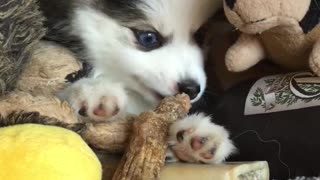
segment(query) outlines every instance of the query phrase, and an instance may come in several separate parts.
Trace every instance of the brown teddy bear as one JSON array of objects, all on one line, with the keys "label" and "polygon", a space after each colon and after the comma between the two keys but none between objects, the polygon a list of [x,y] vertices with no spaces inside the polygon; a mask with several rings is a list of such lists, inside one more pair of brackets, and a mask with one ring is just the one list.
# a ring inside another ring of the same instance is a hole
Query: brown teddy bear
[{"label": "brown teddy bear", "polygon": [[320,43],[319,39],[320,35],[319,21],[320,15],[320,0],[229,0],[224,0],[224,8],[227,19],[238,29],[243,32],[236,43],[227,51],[225,61],[228,70],[235,72],[239,72],[249,69],[263,59],[268,59],[281,66],[290,70],[305,70],[310,68],[315,74],[320,75]]}]

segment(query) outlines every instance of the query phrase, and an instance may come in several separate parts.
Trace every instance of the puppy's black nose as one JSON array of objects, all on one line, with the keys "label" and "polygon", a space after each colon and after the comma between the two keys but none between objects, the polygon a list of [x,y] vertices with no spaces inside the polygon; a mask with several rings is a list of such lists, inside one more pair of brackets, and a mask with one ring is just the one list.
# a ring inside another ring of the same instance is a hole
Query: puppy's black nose
[{"label": "puppy's black nose", "polygon": [[236,1],[237,0],[225,0],[228,7],[232,10],[234,8]]},{"label": "puppy's black nose", "polygon": [[189,95],[189,96],[191,100],[196,98],[197,96],[200,92],[200,85],[196,82],[193,80],[186,80],[179,83],[178,84],[179,91],[180,93],[184,93],[188,95]]}]

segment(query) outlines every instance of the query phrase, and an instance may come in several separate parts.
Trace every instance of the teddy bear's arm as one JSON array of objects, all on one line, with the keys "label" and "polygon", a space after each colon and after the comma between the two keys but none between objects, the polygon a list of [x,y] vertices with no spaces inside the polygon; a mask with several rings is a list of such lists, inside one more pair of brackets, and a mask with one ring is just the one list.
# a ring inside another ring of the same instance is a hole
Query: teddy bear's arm
[{"label": "teddy bear's arm", "polygon": [[252,35],[242,34],[234,45],[230,47],[226,54],[225,60],[226,66],[230,72],[240,72],[246,70],[255,65],[259,62],[264,59],[266,55],[265,52],[264,48],[258,36]]},{"label": "teddy bear's arm", "polygon": [[309,65],[311,69],[316,75],[320,76],[320,40],[318,40],[313,47],[312,51],[309,58]]}]

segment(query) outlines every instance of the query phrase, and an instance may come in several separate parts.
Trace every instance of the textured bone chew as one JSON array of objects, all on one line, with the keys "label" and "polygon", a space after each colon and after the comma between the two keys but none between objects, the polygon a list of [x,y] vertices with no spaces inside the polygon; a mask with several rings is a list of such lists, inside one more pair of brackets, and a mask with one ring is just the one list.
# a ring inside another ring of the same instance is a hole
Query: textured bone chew
[{"label": "textured bone chew", "polygon": [[190,108],[190,98],[186,95],[178,95],[175,97],[169,97],[163,100],[154,112],[149,112],[143,113],[138,117],[137,117],[133,123],[133,130],[129,144],[123,157],[113,177],[113,180],[154,180],[159,178],[160,171],[164,164],[166,149],[167,151],[167,133],[169,125],[175,121],[186,116]]}]

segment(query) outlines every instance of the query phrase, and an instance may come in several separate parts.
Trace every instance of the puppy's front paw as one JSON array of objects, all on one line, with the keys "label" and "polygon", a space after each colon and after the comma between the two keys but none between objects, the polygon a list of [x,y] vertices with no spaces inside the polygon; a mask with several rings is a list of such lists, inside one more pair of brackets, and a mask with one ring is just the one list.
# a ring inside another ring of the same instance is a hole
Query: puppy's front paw
[{"label": "puppy's front paw", "polygon": [[72,107],[78,115],[89,118],[89,119],[97,122],[106,121],[106,120],[111,121],[118,117],[124,111],[127,100],[127,96],[124,89],[120,84],[111,82],[101,78],[99,79],[93,79],[85,78],[87,79],[82,79],[73,84],[58,94],[58,97],[69,102]]},{"label": "puppy's front paw", "polygon": [[202,163],[217,164],[222,162],[231,154],[236,150],[232,142],[229,138],[229,134],[225,128],[221,126],[215,124],[211,122],[210,118],[202,114],[198,114],[189,116],[182,120],[175,123],[170,127],[169,138],[169,146],[172,151],[176,157],[182,161],[189,162],[198,163]]}]

